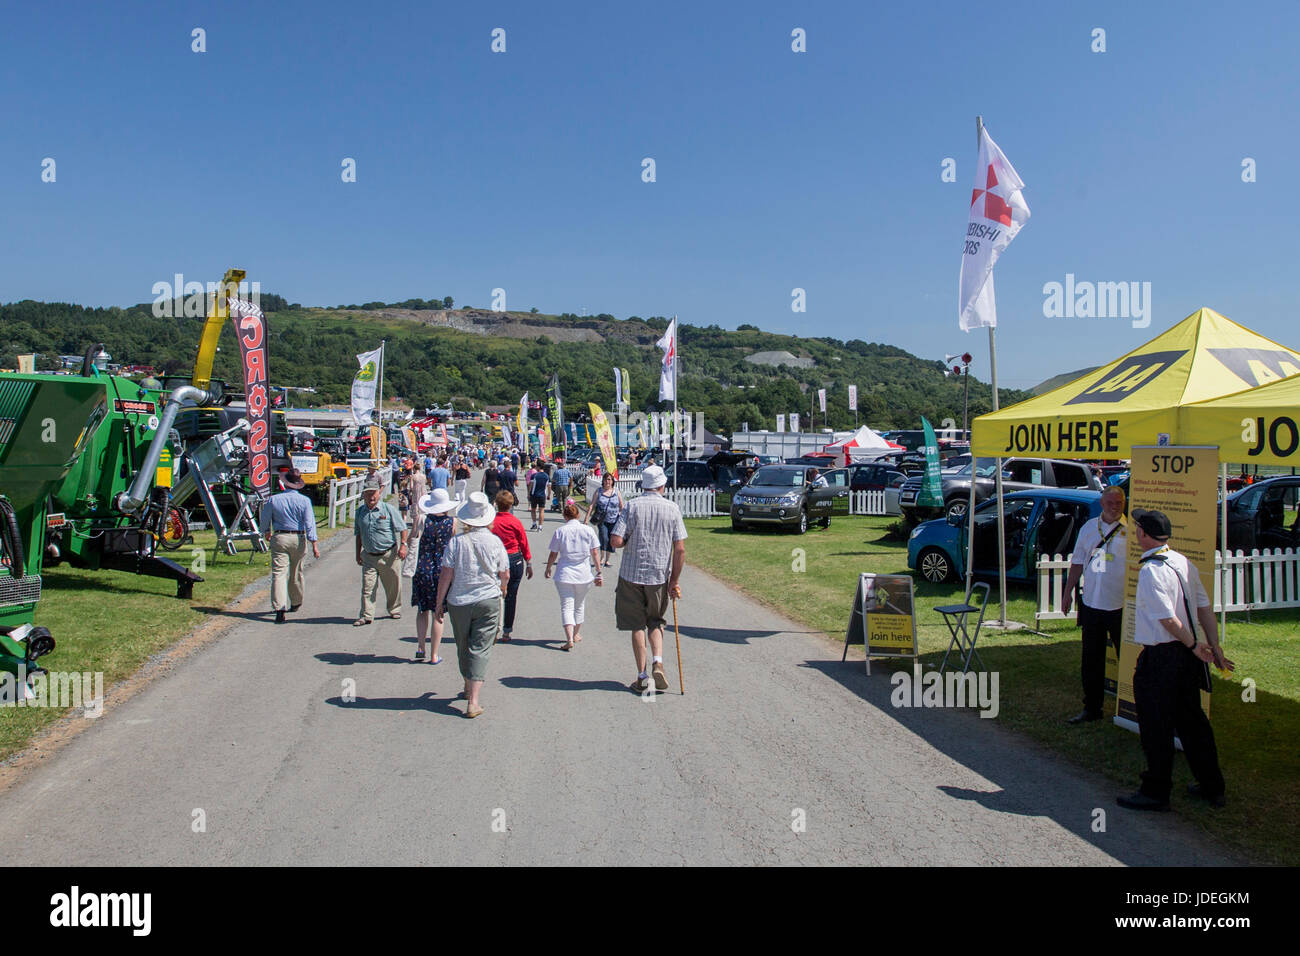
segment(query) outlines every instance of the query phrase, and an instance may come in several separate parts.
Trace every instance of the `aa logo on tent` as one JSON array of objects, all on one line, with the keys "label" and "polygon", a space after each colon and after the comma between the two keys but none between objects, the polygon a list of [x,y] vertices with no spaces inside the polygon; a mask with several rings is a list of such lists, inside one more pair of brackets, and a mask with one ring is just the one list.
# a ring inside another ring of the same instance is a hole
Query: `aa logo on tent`
[{"label": "aa logo on tent", "polygon": [[1142,354],[1128,358],[1088,388],[1063,404],[1088,403],[1113,403],[1126,399],[1168,370],[1178,359],[1187,354],[1186,349]]},{"label": "aa logo on tent", "polygon": [[372,360],[367,362],[365,366],[358,372],[356,380],[364,382],[369,381],[374,381],[377,375],[376,363]]},{"label": "aa logo on tent", "polygon": [[1291,352],[1280,349],[1237,348],[1211,348],[1206,350],[1251,388],[1300,373],[1300,361]]}]

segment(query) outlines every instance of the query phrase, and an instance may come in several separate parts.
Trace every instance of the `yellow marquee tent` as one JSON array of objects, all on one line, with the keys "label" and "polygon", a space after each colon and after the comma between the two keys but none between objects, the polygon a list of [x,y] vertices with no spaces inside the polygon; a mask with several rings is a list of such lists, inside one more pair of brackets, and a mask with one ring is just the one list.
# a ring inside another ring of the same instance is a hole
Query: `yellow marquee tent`
[{"label": "yellow marquee tent", "polygon": [[1300,376],[1185,406],[1179,413],[1180,435],[1193,437],[1196,444],[1219,445],[1219,459],[1224,462],[1300,466]]},{"label": "yellow marquee tent", "polygon": [[[972,449],[977,456],[1006,457],[1025,455],[1090,459],[1128,459],[1133,445],[1157,445],[1163,435],[1168,443],[1215,444],[1201,429],[1180,429],[1179,406],[1215,399],[1300,374],[1300,354],[1252,331],[1204,307],[1144,345],[1090,374],[1045,394],[973,420]],[[1243,413],[1236,418],[1237,430],[1230,435],[1240,447]],[[1300,395],[1299,381],[1291,395]]]}]

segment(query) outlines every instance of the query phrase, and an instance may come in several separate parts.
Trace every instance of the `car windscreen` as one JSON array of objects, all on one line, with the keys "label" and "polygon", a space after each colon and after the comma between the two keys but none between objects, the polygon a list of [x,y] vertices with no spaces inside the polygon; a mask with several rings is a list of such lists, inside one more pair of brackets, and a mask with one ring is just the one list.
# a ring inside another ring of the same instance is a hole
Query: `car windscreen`
[{"label": "car windscreen", "polygon": [[766,466],[759,469],[749,483],[755,485],[798,488],[803,486],[806,468],[797,467],[776,466]]},{"label": "car windscreen", "polygon": [[[978,477],[983,478],[991,478],[995,476],[996,472],[996,459],[990,458],[978,458],[975,463]],[[955,473],[959,477],[964,477],[969,478],[971,474],[971,464],[968,463]]]}]

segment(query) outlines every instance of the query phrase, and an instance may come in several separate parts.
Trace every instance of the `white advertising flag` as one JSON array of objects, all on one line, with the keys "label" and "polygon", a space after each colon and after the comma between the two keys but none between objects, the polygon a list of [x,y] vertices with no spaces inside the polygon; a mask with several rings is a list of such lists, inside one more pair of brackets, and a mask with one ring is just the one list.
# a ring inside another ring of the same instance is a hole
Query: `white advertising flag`
[{"label": "white advertising flag", "polygon": [[372,425],[382,348],[371,352],[358,354],[359,369],[352,384],[351,398],[352,414],[356,425]]},{"label": "white advertising flag", "polygon": [[827,394],[826,389],[818,389],[819,406],[822,413],[826,413],[826,400]]},{"label": "white advertising flag", "polygon": [[998,146],[982,127],[979,156],[966,233],[960,277],[959,313],[960,327],[965,331],[980,327],[996,326],[996,312],[993,289],[992,270],[1000,256],[1030,216],[1030,211],[1022,195],[1023,182]]},{"label": "white advertising flag", "polygon": [[776,419],[776,432],[781,433],[785,433],[786,423],[786,414],[777,414]]},{"label": "white advertising flag", "polygon": [[849,410],[853,411],[857,411],[857,385],[848,385],[848,398]]},{"label": "white advertising flag", "polygon": [[659,401],[675,401],[676,393],[677,340],[676,317],[670,323],[664,335],[656,344],[665,353],[661,364],[661,380],[659,394]]},{"label": "white advertising flag", "polygon": [[615,393],[615,408],[623,402],[623,394],[622,371],[619,367],[614,367]]},{"label": "white advertising flag", "polygon": [[800,426],[800,418],[798,413],[792,413],[789,415],[790,431],[798,434]]}]

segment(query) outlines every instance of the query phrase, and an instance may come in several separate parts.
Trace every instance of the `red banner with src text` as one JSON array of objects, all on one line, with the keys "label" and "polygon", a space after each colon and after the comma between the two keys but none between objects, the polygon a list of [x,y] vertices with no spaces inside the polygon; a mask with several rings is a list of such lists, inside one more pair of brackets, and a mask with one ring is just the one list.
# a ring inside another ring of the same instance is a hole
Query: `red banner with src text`
[{"label": "red banner with src text", "polygon": [[267,328],[265,315],[257,305],[249,301],[231,297],[228,301],[229,311],[240,346],[246,399],[247,417],[251,426],[248,436],[248,461],[250,482],[255,495],[265,498],[270,494],[271,465],[270,461],[271,403],[267,362]]}]

